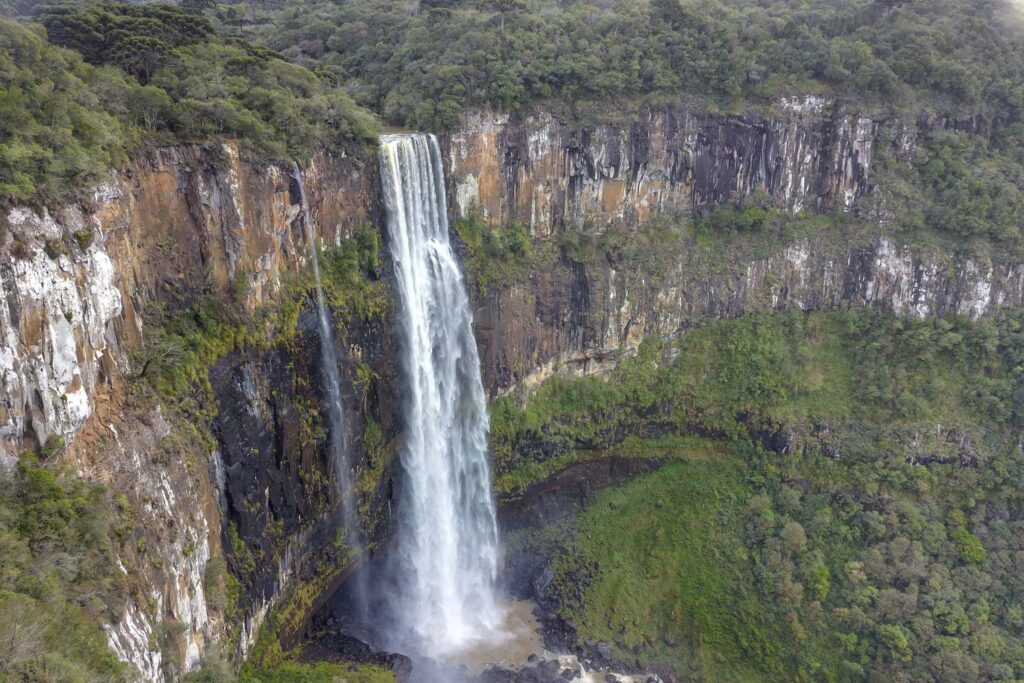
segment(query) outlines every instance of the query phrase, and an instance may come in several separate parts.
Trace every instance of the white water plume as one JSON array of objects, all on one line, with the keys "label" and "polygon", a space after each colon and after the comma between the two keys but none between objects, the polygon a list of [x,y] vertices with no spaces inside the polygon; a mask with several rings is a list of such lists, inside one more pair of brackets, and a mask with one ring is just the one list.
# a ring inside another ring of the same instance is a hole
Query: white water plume
[{"label": "white water plume", "polygon": [[395,611],[423,654],[441,658],[478,640],[494,638],[503,616],[494,595],[499,556],[498,535],[487,453],[488,416],[464,279],[450,246],[441,153],[434,135],[384,135],[379,149],[390,247],[399,292],[406,441],[401,456],[405,477],[400,511],[397,550],[403,575],[399,578],[402,605]]}]

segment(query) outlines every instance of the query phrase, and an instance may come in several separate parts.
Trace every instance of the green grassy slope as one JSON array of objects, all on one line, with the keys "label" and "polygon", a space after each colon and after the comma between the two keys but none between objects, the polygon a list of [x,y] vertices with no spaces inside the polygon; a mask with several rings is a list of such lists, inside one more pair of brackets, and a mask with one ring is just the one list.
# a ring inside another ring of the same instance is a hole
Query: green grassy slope
[{"label": "green grassy slope", "polygon": [[[604,492],[570,521],[512,539],[514,553],[526,548],[546,556],[556,576],[540,597],[543,604],[578,627],[580,641],[606,641],[622,661],[664,665],[705,680],[1010,680],[1024,675],[1023,542],[1020,433],[1024,361],[1020,321],[1017,316],[975,324],[957,320],[907,321],[871,311],[757,316],[693,329],[678,342],[673,362],[654,344],[615,371],[611,379],[552,380],[525,407],[499,403],[495,411],[495,443],[500,454],[540,439],[556,446],[558,464],[539,459],[510,463],[498,477],[509,497],[568,462],[611,454],[666,460],[663,469]],[[785,451],[767,435],[788,434]],[[683,436],[696,431],[710,435],[710,441]],[[640,438],[654,427],[664,436]]]}]

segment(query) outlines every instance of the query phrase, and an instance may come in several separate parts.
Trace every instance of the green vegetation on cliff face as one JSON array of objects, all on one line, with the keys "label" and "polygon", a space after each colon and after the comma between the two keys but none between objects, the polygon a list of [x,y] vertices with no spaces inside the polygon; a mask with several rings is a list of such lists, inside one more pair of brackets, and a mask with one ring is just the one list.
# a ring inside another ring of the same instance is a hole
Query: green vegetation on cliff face
[{"label": "green vegetation on cliff face", "polygon": [[897,225],[918,239],[933,239],[938,236],[957,246],[987,242],[1007,246],[1019,252],[1024,246],[1024,123],[994,130],[992,137],[949,132],[937,133],[922,141],[908,164],[895,162],[885,146],[892,135],[884,129],[876,160],[877,186],[884,202],[888,202]]},{"label": "green vegetation on cliff face", "polygon": [[256,674],[240,677],[241,683],[335,683],[340,680],[349,683],[394,683],[396,679],[391,672],[372,665],[340,664],[323,662],[312,664],[288,663]]},{"label": "green vegetation on cliff face", "polygon": [[493,288],[498,288],[528,279],[537,268],[544,265],[554,254],[550,243],[533,240],[527,226],[518,222],[503,227],[489,224],[477,215],[455,221],[454,228],[468,251],[465,267],[472,279],[473,286],[482,294]]},{"label": "green vegetation on cliff face", "polygon": [[356,98],[394,122],[430,129],[456,126],[464,107],[487,105],[510,111],[537,101],[605,101],[649,95],[677,97],[680,92],[706,96],[730,106],[741,98],[766,101],[781,95],[809,92],[835,93],[861,101],[912,103],[925,99],[942,108],[987,109],[1019,117],[1024,106],[1024,49],[1014,4],[1006,0],[935,0],[931,2],[882,2],[871,0],[796,3],[783,0],[636,0],[628,2],[529,0],[425,0],[417,4],[399,0],[355,0],[344,3],[313,0],[257,1],[219,4],[213,11],[226,28],[249,35],[299,63],[328,70],[348,84]]},{"label": "green vegetation on cliff face", "polygon": [[[615,643],[621,658],[628,660],[631,650],[640,644],[644,666],[668,665],[701,672],[707,679],[734,682],[764,680],[765,674],[778,676],[786,671],[789,646],[773,610],[766,609],[767,597],[761,593],[742,534],[744,511],[754,494],[735,458],[712,456],[709,462],[696,461],[670,465],[623,486],[602,492],[568,530],[573,539],[569,551],[555,560],[555,591],[565,591],[560,611],[564,618],[575,619],[582,639]],[[567,590],[580,566],[589,568],[582,582]]]},{"label": "green vegetation on cliff face", "polygon": [[[208,291],[179,307],[154,308],[146,323],[146,345],[132,362],[138,372],[135,393],[149,400],[171,401],[187,412],[198,427],[192,437],[206,454],[219,448],[209,429],[218,408],[210,380],[211,368],[231,352],[251,359],[261,351],[287,359],[286,383],[272,387],[281,411],[274,416],[284,423],[294,416],[298,423],[290,448],[313,455],[327,446],[328,433],[320,418],[317,378],[304,370],[305,332],[299,325],[299,316],[315,307],[313,270],[309,267],[285,279],[277,303],[250,312],[245,309],[245,276],[232,289],[230,302]],[[216,576],[207,575],[208,596],[218,586],[216,599],[235,631],[229,640],[237,638],[244,612],[252,607],[249,599],[264,589],[259,588],[275,570],[289,536],[297,531],[286,522],[289,511],[268,505],[264,491],[253,488],[251,496],[236,500],[225,522],[224,544],[226,560],[217,565]],[[264,620],[248,658],[244,680],[311,680],[329,680],[334,668],[310,669],[289,665],[277,670],[294,653],[286,651],[281,638],[292,638],[301,631],[315,603],[352,563],[351,549],[339,530],[332,541],[314,549],[316,562],[307,564],[302,577],[284,590]],[[381,264],[377,231],[366,226],[336,246],[317,246],[324,295],[331,312],[340,346],[348,346],[348,325],[381,323],[390,309],[391,300],[386,283],[380,277]],[[302,464],[290,475],[292,487],[305,505],[299,524],[307,527],[329,509],[334,487],[323,468]],[[356,470],[360,481],[377,476],[387,466],[380,427],[367,462]],[[360,390],[370,395],[375,378],[369,366],[359,364],[351,381]],[[267,521],[254,533],[239,530],[239,515],[257,510]],[[373,678],[376,670],[368,669],[351,681],[393,680]],[[362,507],[364,529],[373,529],[368,503]],[[369,499],[377,485],[376,479],[361,492]],[[302,453],[285,453],[300,462]],[[284,432],[289,426],[275,425]]]},{"label": "green vegetation on cliff face", "polygon": [[[620,363],[608,381],[595,377],[573,379],[553,378],[540,387],[523,407],[512,397],[500,399],[492,407],[492,444],[501,491],[518,492],[534,480],[530,473],[552,458],[574,458],[577,454],[610,446],[633,434],[697,431],[732,437],[775,431],[780,424],[833,426],[856,425],[859,431],[871,426],[895,436],[903,429],[912,431],[924,424],[1010,426],[1024,422],[1024,330],[1019,314],[973,324],[961,319],[903,320],[873,309],[831,313],[760,315],[712,323],[689,332],[676,342],[646,341],[636,356]],[[850,443],[832,444],[844,451]]]},{"label": "green vegetation on cliff face", "polygon": [[[314,284],[312,270],[308,269],[286,280],[278,304],[264,307],[252,314],[244,311],[247,278],[243,273],[232,291],[232,302],[210,293],[205,294],[183,309],[167,310],[154,303],[147,321],[147,343],[135,360],[140,374],[150,380],[155,388],[167,396],[182,396],[195,384],[208,385],[207,373],[214,362],[230,352],[247,348],[262,348],[294,341],[299,315],[311,303]],[[339,320],[348,319],[373,320],[383,318],[391,304],[387,287],[377,273],[380,266],[378,232],[366,226],[350,239],[343,240],[340,245],[320,250],[322,284],[326,299]]]},{"label": "green vegetation on cliff face", "polygon": [[[112,2],[97,4],[46,6],[38,17],[47,31],[0,18],[0,112],[0,198],[6,202],[61,201],[74,191],[101,180],[109,167],[119,165],[141,143],[195,142],[207,144],[228,138],[239,139],[247,156],[263,160],[287,160],[307,157],[320,146],[336,147],[375,140],[376,120],[333,84],[267,50],[238,39],[219,40],[205,19],[175,6],[160,3],[137,5]],[[78,49],[80,54],[56,46]]]},{"label": "green vegetation on cliff face", "polygon": [[[548,554],[555,576],[540,598],[577,625],[581,641],[607,641],[621,660],[660,663],[713,680],[1013,680],[1024,676],[1024,628],[1020,508],[1024,503],[1017,483],[1024,470],[1019,431],[1024,417],[1024,327],[1018,314],[973,325],[960,320],[908,321],[870,310],[839,313],[789,314],[719,322],[691,331],[672,347],[650,343],[606,380],[551,380],[522,408],[505,399],[495,406],[493,432],[501,485],[512,494],[545,475],[548,456],[566,463],[610,454],[669,461],[663,469],[600,495],[578,517],[516,542]],[[679,438],[695,431],[710,435],[712,442]],[[502,459],[513,450],[525,460]]]},{"label": "green vegetation on cliff face", "polygon": [[[289,658],[296,653],[286,652],[281,643],[281,634],[287,634],[291,637],[299,633],[312,613],[314,604],[350,565],[353,559],[351,547],[347,544],[342,531],[338,530],[334,540],[328,548],[320,548],[318,562],[310,580],[302,581],[285,591],[279,604],[267,615],[243,669],[243,679],[264,680],[286,680],[272,674],[274,669],[290,670]],[[302,671],[302,667],[296,666],[294,672]]]},{"label": "green vegetation on cliff face", "polygon": [[12,473],[0,472],[0,679],[12,683],[43,681],[122,681],[126,668],[108,648],[100,623],[111,618],[111,610],[119,599],[126,599],[128,578],[117,570],[111,532],[130,533],[130,529],[114,529],[115,510],[102,487],[91,485],[36,462],[33,455],[26,453]]}]

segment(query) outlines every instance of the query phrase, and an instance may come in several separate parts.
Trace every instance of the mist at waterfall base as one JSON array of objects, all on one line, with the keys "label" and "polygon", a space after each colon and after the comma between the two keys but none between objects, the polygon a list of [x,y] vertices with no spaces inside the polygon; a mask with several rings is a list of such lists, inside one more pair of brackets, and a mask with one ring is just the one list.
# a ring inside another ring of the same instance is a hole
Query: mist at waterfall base
[{"label": "mist at waterfall base", "polygon": [[[401,357],[404,432],[394,540],[384,560],[366,569],[372,580],[369,619],[351,629],[377,647],[410,655],[417,670],[414,680],[453,679],[445,666],[465,660],[466,653],[483,652],[513,636],[506,632],[506,607],[498,597],[497,578],[500,555],[496,517],[487,452],[488,415],[464,277],[450,246],[442,160],[439,145],[433,135],[387,135],[381,139],[380,156],[389,250],[394,265]],[[345,591],[354,598],[355,586],[348,586]]]}]

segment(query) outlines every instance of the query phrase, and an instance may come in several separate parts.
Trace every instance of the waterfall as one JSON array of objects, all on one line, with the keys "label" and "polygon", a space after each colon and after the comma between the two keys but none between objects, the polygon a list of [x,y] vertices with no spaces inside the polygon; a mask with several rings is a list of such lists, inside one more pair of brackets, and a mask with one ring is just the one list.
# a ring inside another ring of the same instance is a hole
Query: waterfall
[{"label": "waterfall", "polygon": [[[308,207],[301,170],[296,163],[293,167],[293,176],[297,184],[306,231],[311,250],[311,259],[315,282],[315,290],[323,384],[327,400],[325,411],[328,420],[330,451],[337,484],[336,496],[342,513],[346,542],[354,560],[363,556],[364,544],[357,511],[351,469],[349,461],[350,441],[341,389],[341,377],[335,354],[334,334],[330,312],[325,300],[322,284],[314,221]],[[365,591],[360,590],[356,592],[357,601],[365,600]],[[360,612],[364,611],[364,602],[357,605]]]},{"label": "waterfall", "polygon": [[453,652],[478,639],[489,637],[501,620],[494,593],[499,557],[497,527],[487,454],[488,418],[464,277],[450,247],[442,160],[434,135],[384,135],[379,149],[390,247],[399,292],[404,388],[405,445],[400,458],[406,479],[402,491],[397,549],[403,573],[403,626],[413,634],[425,655],[435,656]]}]

